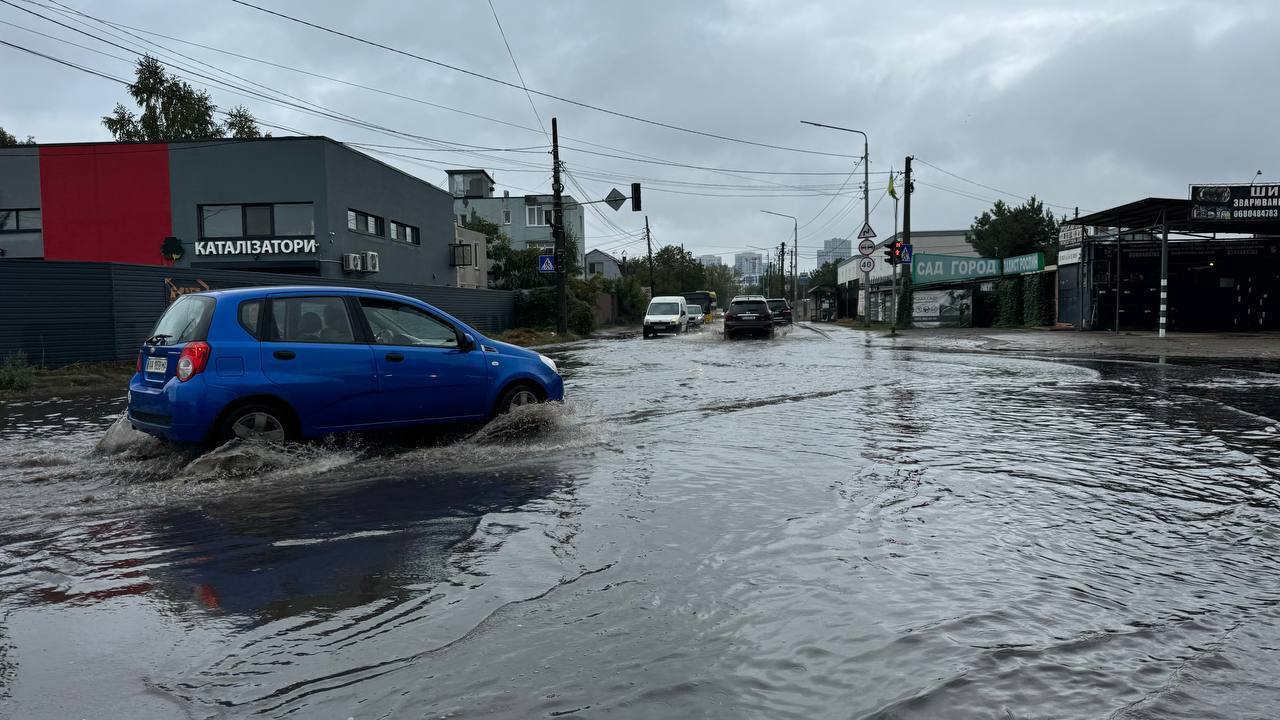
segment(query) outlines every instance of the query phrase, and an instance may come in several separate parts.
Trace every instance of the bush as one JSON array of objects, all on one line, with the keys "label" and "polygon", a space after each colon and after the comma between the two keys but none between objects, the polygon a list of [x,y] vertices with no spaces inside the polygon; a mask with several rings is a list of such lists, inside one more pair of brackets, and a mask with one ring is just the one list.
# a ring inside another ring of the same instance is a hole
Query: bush
[{"label": "bush", "polygon": [[[556,328],[558,313],[555,288],[540,288],[517,293],[515,304],[515,323],[517,327],[551,329]],[[569,329],[579,335],[589,335],[595,328],[595,315],[592,305],[571,292],[568,298],[568,319]]]},{"label": "bush", "polygon": [[1043,326],[1053,324],[1056,320],[1054,311],[1053,288],[1049,280],[1049,276],[1043,273],[1023,276],[1022,320],[1026,326]]},{"label": "bush", "polygon": [[22,391],[28,389],[34,384],[36,372],[34,367],[28,363],[26,352],[16,351],[5,356],[0,362],[0,391]]},{"label": "bush", "polygon": [[1022,290],[1020,277],[1009,277],[997,281],[995,290],[996,314],[994,325],[998,327],[1008,327],[1019,326],[1023,324],[1022,311]]}]

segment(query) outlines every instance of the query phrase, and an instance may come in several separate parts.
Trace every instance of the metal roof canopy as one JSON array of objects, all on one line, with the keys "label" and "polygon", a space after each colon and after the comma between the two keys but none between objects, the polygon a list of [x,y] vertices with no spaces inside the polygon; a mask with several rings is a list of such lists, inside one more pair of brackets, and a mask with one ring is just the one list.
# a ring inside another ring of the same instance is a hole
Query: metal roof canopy
[{"label": "metal roof canopy", "polygon": [[1064,221],[1064,225],[1119,228],[1126,230],[1146,230],[1167,227],[1170,232],[1194,234],[1280,234],[1280,220],[1269,219],[1259,220],[1191,220],[1191,201],[1187,199],[1161,198],[1150,197],[1145,199]]}]

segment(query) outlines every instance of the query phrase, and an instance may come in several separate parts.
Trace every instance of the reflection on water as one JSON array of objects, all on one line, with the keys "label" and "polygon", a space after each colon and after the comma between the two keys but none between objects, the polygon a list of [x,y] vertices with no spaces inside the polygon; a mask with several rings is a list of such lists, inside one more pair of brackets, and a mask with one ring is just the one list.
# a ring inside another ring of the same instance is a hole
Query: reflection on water
[{"label": "reflection on water", "polygon": [[1276,378],[1262,373],[1153,363],[1081,362],[893,351],[850,331],[816,334],[802,325],[771,341],[726,343],[713,332],[647,341],[632,337],[559,348],[572,403],[524,410],[477,432],[404,445],[353,439],[289,448],[234,444],[204,455],[155,443],[117,424],[118,398],[0,406],[0,715],[35,718],[76,716],[533,717],[612,714],[624,717],[1269,717],[1280,702],[1274,671],[1279,618]]}]

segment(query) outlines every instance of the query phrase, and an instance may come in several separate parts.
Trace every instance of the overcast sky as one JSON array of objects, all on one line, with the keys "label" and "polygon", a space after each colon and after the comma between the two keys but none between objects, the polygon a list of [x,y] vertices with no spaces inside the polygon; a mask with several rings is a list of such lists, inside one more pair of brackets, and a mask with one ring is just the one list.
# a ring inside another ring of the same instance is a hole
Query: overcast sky
[{"label": "overcast sky", "polygon": [[[872,226],[883,239],[894,231],[893,201],[883,195],[888,172],[917,156],[913,227],[920,230],[964,228],[996,198],[1035,194],[1063,212],[1097,210],[1152,195],[1185,197],[1190,182],[1280,179],[1274,124],[1280,107],[1280,2],[921,0],[912,3],[670,0],[644,2],[492,0],[529,88],[647,119],[765,144],[861,156],[861,136],[801,125],[802,119],[860,129],[870,134]],[[244,96],[195,77],[221,108],[243,103],[264,122],[351,142],[403,147],[380,149],[418,159],[368,152],[443,187],[445,167],[486,167],[512,195],[550,191],[548,143],[525,93],[297,24],[226,0],[60,0],[88,15],[413,98],[402,99],[151,36],[144,38],[280,92],[397,132],[486,148],[531,148],[522,152],[437,152],[428,141],[375,131]],[[791,240],[791,220],[759,213],[767,209],[799,217],[802,269],[812,266],[823,239],[856,235],[862,219],[861,168],[837,196],[857,160],[745,145],[658,127],[535,96],[532,100],[546,128],[558,116],[565,164],[592,200],[635,179],[646,184],[644,203],[657,244],[681,244],[696,254],[724,254]],[[479,73],[519,82],[487,0],[341,2],[253,0],[260,5]],[[47,143],[111,139],[98,120],[127,95],[117,84],[0,45],[0,127]],[[2,4],[0,38],[122,78],[131,78],[134,55]],[[645,245],[619,233],[643,229],[643,214],[600,206],[587,213],[587,246],[636,256]],[[584,150],[754,173],[713,172],[586,154]],[[119,60],[14,28],[14,24],[100,50]],[[215,71],[151,46],[153,53],[207,74]],[[53,18],[51,0],[12,1]],[[106,38],[102,26],[57,18]],[[145,43],[124,34],[113,42],[140,50]]]}]

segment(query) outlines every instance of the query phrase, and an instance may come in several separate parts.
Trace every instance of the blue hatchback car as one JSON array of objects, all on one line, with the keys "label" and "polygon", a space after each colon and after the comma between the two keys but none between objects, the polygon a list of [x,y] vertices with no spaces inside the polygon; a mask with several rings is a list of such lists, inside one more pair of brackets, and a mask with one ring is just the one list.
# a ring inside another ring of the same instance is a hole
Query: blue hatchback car
[{"label": "blue hatchback car", "polygon": [[183,295],[168,308],[141,349],[130,385],[128,416],[133,428],[176,442],[221,442],[234,437],[283,441],[348,431],[404,427],[426,424],[484,421],[517,405],[563,400],[563,383],[554,361],[536,352],[488,339],[456,318],[420,300],[386,292],[349,288],[309,287],[273,287],[217,291]]}]

